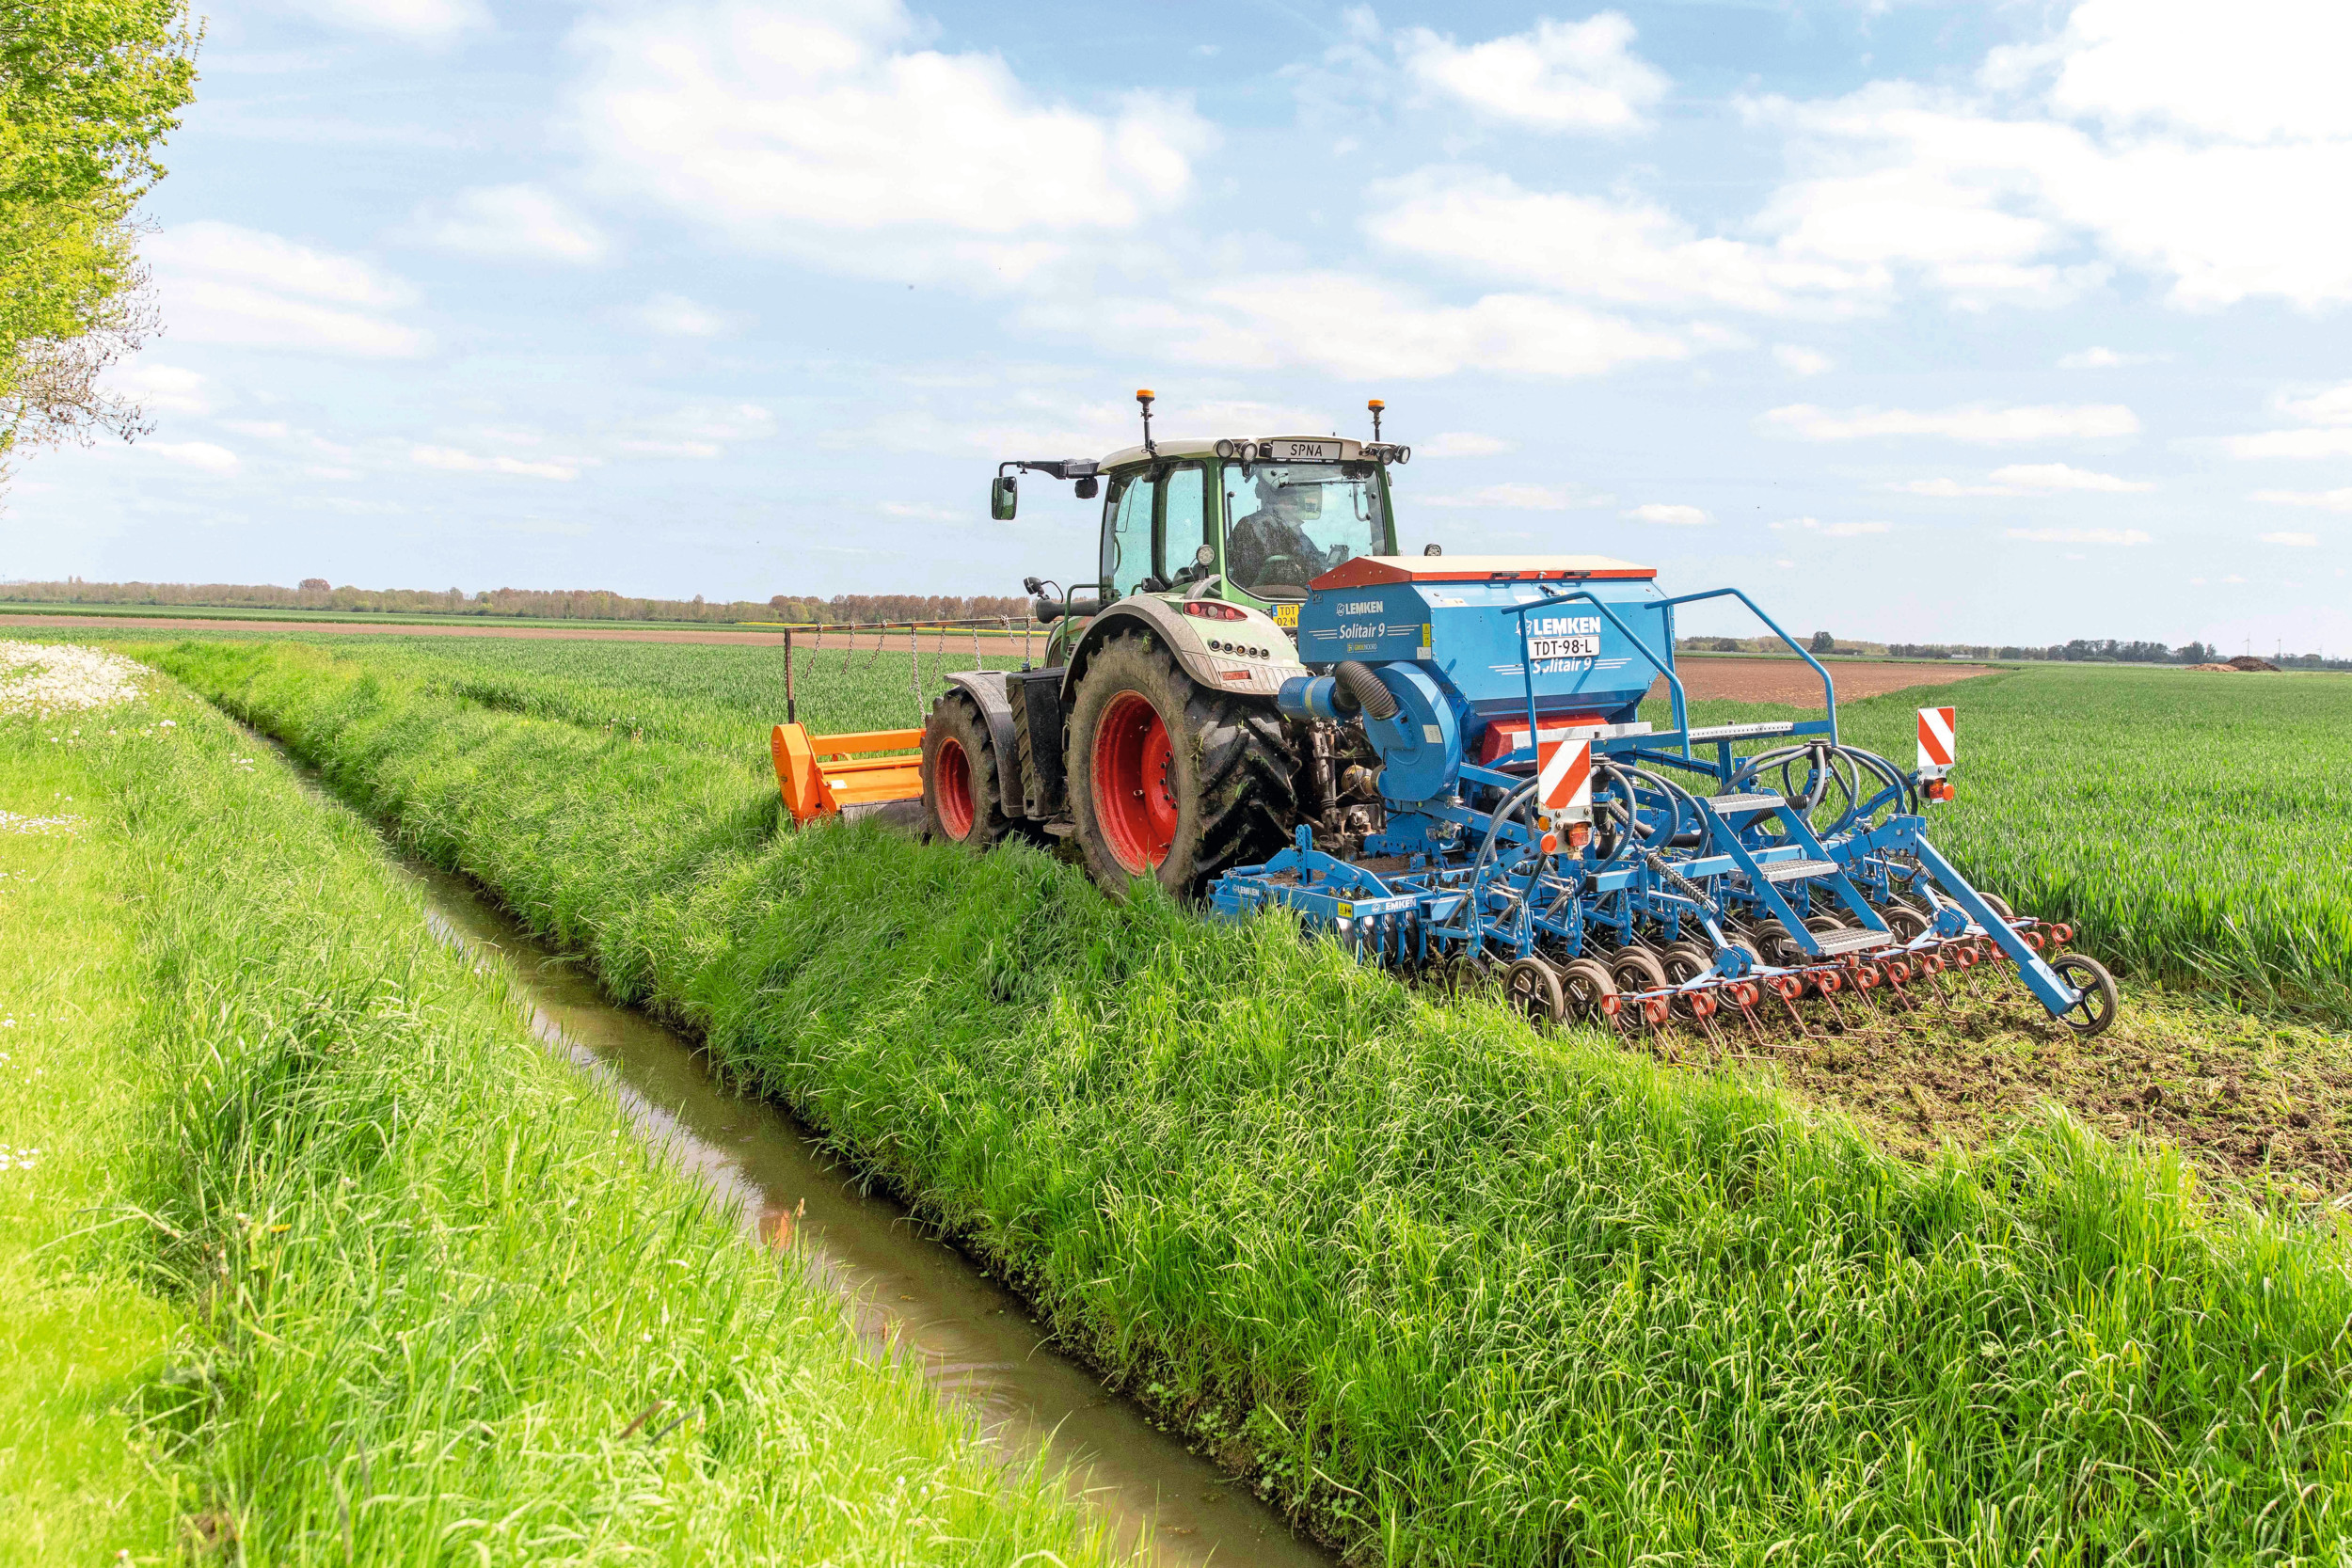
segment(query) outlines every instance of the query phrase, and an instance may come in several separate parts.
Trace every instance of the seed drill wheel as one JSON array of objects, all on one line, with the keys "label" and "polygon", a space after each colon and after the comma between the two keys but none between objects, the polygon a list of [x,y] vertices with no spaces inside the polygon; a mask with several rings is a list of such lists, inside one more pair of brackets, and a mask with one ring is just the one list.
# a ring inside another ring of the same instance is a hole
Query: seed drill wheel
[{"label": "seed drill wheel", "polygon": [[961,845],[977,851],[987,849],[1016,831],[1016,824],[1002,809],[997,761],[987,725],[969,696],[952,690],[936,699],[924,732],[922,744],[923,825],[927,838]]},{"label": "seed drill wheel", "polygon": [[1619,992],[1632,992],[1664,990],[1669,983],[1669,973],[1658,955],[1640,947],[1626,947],[1609,955],[1606,963],[1613,982]]},{"label": "seed drill wheel", "polygon": [[1561,968],[1560,982],[1567,1020],[1603,1025],[1618,1015],[1620,1005],[1616,985],[1604,966],[1593,958],[1575,958]]},{"label": "seed drill wheel", "polygon": [[1204,689],[1190,679],[1168,653],[1148,636],[1131,633],[1100,648],[1086,670],[1071,712],[1066,761],[1075,836],[1097,885],[1113,897],[1123,896],[1135,877],[1149,874],[1179,895],[1193,895],[1231,865],[1266,860],[1286,843],[1296,816],[1295,756],[1277,710],[1270,705]]},{"label": "seed drill wheel", "polygon": [[2067,985],[2082,993],[2080,1001],[2058,1017],[2068,1028],[2086,1039],[2101,1034],[2113,1022],[2120,1005],[2119,992],[2111,974],[2095,960],[2080,954],[2069,954],[2051,960],[2051,967]]},{"label": "seed drill wheel", "polygon": [[1539,958],[1524,958],[1512,961],[1504,973],[1503,989],[1505,1003],[1531,1022],[1539,1024],[1559,1022],[1567,1015],[1560,977],[1549,965]]}]

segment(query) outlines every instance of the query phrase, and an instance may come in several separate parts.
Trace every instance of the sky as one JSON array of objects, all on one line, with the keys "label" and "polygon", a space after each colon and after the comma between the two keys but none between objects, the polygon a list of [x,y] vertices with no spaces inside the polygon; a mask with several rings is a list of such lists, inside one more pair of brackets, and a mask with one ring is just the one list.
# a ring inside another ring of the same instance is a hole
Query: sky
[{"label": "sky", "polygon": [[[0,498],[0,577],[603,589],[660,596],[1015,592],[1022,576],[1090,577],[1097,509],[1033,478],[1016,521],[991,522],[984,490],[999,458],[1095,456],[1136,440],[1134,388],[1156,390],[1158,435],[1368,434],[1367,397],[1414,456],[1394,477],[1403,546],[1462,553],[1599,553],[1653,564],[1675,592],[1740,585],[1794,630],[1882,640],[2035,643],[2089,636],[2352,652],[2352,6],[2283,0],[2100,0],[1976,5],[1848,0],[1677,0],[1607,8],[1322,6],[1304,0],[978,5],[907,0],[539,5],[496,0],[262,0],[210,12],[198,99],[170,145],[145,245],[166,329],[118,379],[152,418],[139,442],[34,456]],[[1753,631],[1723,610],[1685,630]]]}]

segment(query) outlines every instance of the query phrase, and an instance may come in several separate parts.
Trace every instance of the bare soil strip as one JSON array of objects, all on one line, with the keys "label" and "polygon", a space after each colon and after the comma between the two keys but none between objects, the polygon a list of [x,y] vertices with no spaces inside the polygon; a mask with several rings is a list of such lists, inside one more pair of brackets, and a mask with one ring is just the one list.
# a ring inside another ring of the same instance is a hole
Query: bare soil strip
[{"label": "bare soil strip", "polygon": [[[1691,700],[1716,699],[1821,708],[1821,681],[1808,666],[1792,658],[1739,658],[1686,657],[1677,662],[1677,671]],[[1883,662],[1840,662],[1828,666],[1840,699],[1854,700],[1915,687],[1947,684],[1992,673],[1994,667],[1971,664]],[[1662,677],[1654,684],[1649,696],[1663,699],[1669,692]]]}]

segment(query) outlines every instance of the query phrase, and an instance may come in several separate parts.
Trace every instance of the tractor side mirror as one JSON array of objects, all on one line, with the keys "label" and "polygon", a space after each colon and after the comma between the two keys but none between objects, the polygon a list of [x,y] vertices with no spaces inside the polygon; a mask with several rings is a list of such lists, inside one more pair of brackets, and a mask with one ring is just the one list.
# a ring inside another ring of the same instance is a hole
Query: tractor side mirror
[{"label": "tractor side mirror", "polygon": [[991,485],[991,513],[993,519],[1000,521],[1010,520],[1015,517],[1017,505],[1017,479],[1010,475],[999,475],[993,480]]}]

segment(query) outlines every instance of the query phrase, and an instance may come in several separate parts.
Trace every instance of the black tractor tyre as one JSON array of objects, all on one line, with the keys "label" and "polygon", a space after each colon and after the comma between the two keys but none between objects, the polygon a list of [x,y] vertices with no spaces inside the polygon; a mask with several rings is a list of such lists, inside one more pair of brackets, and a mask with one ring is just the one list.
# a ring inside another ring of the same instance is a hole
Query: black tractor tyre
[{"label": "black tractor tyre", "polygon": [[923,734],[921,758],[923,787],[922,832],[927,841],[962,845],[976,852],[984,851],[1016,832],[1020,822],[1003,810],[1001,777],[994,746],[988,725],[970,696],[952,689],[936,698]]},{"label": "black tractor tyre", "polygon": [[[1289,843],[1298,818],[1295,750],[1286,726],[1272,705],[1206,689],[1192,680],[1165,647],[1147,635],[1128,634],[1100,648],[1086,670],[1071,709],[1065,761],[1073,833],[1091,877],[1108,895],[1120,898],[1147,866],[1164,887],[1183,897],[1199,896],[1214,878],[1231,866],[1263,862]],[[1105,801],[1109,780],[1098,777],[1097,757],[1105,759],[1110,773],[1126,772],[1124,801]],[[1149,732],[1154,721],[1165,735],[1156,741]]]}]

